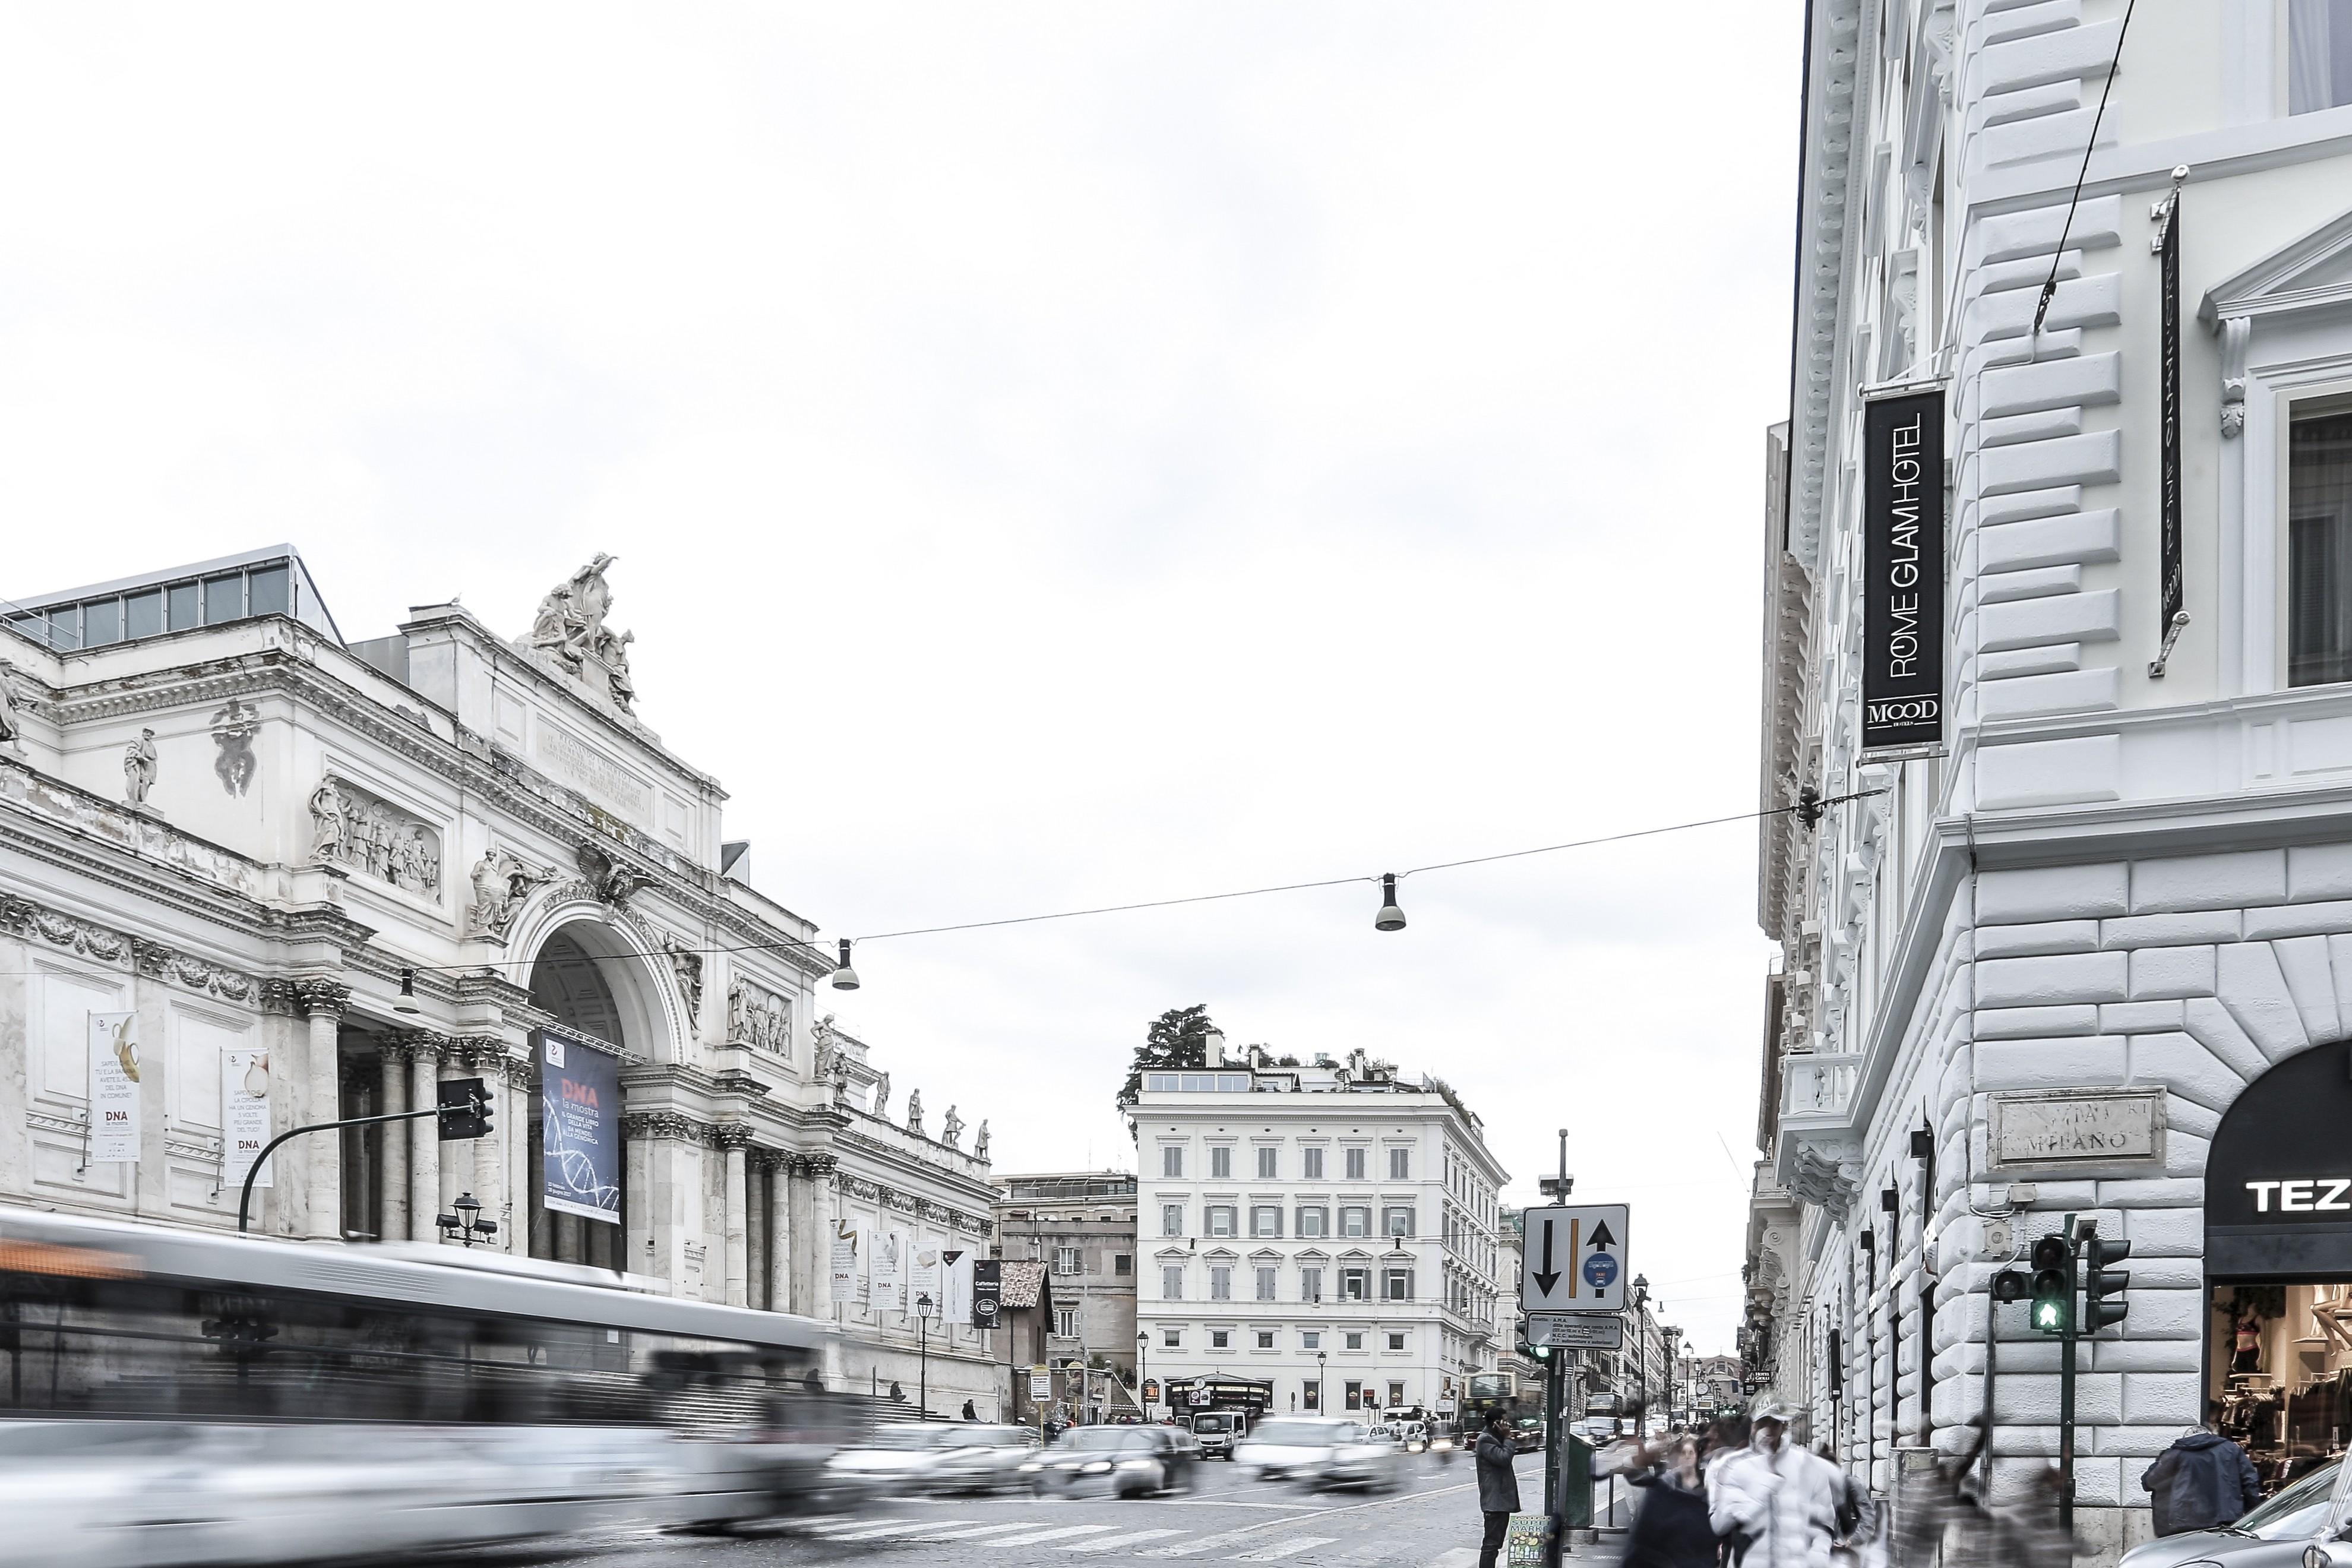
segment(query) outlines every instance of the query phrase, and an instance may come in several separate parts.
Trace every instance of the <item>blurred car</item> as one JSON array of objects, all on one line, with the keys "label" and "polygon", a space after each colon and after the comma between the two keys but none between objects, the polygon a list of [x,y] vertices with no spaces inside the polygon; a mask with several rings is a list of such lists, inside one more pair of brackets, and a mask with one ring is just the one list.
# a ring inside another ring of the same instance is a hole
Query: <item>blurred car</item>
[{"label": "blurred car", "polygon": [[1245,1432],[1245,1417],[1232,1412],[1204,1412],[1192,1417],[1191,1427],[1204,1458],[1231,1460],[1234,1445]]},{"label": "blurred car", "polygon": [[1010,1489],[1026,1483],[1020,1466],[1035,1452],[1035,1435],[1027,1427],[940,1423],[901,1423],[880,1426],[868,1439],[836,1451],[825,1465],[825,1479],[834,1488],[862,1491],[875,1497],[975,1492]]},{"label": "blurred car", "polygon": [[1312,1487],[1362,1486],[1377,1490],[1394,1487],[1401,1447],[1396,1439],[1360,1422],[1339,1417],[1294,1417],[1264,1422],[1234,1449],[1234,1462],[1253,1471],[1261,1480],[1294,1480]]},{"label": "blurred car", "polygon": [[2143,1544],[2124,1554],[2118,1568],[2180,1568],[2189,1563],[2211,1563],[2229,1568],[2336,1568],[2352,1563],[2352,1542],[2340,1539],[2347,1522],[2352,1480],[2339,1460],[2294,1480],[2230,1527],[2175,1533]]},{"label": "blurred car", "polygon": [[1097,1490],[1120,1499],[1192,1489],[1193,1466],[1202,1458],[1200,1446],[1190,1431],[1171,1426],[1098,1426],[1071,1429],[1051,1447],[1022,1461],[1017,1471],[1035,1495],[1080,1495]]}]

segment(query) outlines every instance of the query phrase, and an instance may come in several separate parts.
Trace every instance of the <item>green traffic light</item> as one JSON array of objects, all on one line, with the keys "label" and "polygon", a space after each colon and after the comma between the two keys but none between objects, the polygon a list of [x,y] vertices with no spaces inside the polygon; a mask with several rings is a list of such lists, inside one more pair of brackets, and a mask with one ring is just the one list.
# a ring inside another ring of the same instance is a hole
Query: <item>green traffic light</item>
[{"label": "green traffic light", "polygon": [[2046,1331],[2063,1328],[2063,1312],[2059,1303],[2053,1301],[2045,1301],[2038,1305],[2036,1311],[2036,1327]]}]

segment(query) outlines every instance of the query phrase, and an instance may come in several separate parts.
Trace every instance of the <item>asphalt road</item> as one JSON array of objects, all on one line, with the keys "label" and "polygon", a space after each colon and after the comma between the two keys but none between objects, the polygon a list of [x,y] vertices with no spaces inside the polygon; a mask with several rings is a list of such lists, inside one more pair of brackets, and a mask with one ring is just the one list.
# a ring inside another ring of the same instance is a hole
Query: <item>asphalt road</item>
[{"label": "asphalt road", "polygon": [[[1286,1484],[1260,1482],[1223,1462],[1198,1466],[1191,1493],[1164,1499],[997,1498],[908,1500],[867,1514],[779,1523],[731,1540],[631,1535],[582,1543],[578,1550],[528,1554],[530,1563],[553,1568],[788,1568],[826,1563],[877,1568],[971,1564],[978,1568],[1071,1568],[1085,1562],[1279,1563],[1302,1568],[1474,1568],[1480,1527],[1472,1460],[1465,1455],[1444,1466],[1431,1455],[1402,1459],[1396,1490],[1370,1495],[1357,1491],[1306,1492]],[[1533,1503],[1541,1492],[1541,1458],[1526,1455],[1518,1464],[1522,1497]]]}]

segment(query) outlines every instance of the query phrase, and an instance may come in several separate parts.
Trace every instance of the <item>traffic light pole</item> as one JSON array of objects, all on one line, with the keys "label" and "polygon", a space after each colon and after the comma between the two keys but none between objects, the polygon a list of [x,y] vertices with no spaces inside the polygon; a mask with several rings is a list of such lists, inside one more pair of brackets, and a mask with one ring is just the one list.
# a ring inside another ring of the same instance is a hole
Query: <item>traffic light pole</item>
[{"label": "traffic light pole", "polygon": [[2078,1279],[2074,1235],[2074,1216],[2071,1212],[2065,1218],[2067,1308],[2062,1336],[2060,1409],[2060,1483],[2059,1513],[2061,1531],[2072,1538],[2075,1490],[2075,1404],[2079,1325],[2074,1308]]},{"label": "traffic light pole", "polygon": [[247,1233],[250,1204],[256,1178],[274,1150],[294,1138],[313,1132],[388,1122],[417,1120],[452,1110],[467,1110],[470,1107],[436,1105],[419,1110],[347,1119],[297,1127],[278,1135],[265,1145],[250,1164],[241,1190],[237,1229],[240,1234]]}]

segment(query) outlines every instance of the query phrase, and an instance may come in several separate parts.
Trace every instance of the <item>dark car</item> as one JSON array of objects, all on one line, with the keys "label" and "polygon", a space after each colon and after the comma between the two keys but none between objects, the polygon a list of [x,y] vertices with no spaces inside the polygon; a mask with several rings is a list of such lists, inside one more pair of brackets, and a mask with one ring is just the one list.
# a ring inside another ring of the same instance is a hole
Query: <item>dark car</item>
[{"label": "dark car", "polygon": [[1179,1426],[1097,1426],[1075,1428],[1020,1468],[1035,1495],[1104,1492],[1118,1498],[1150,1496],[1163,1491],[1190,1491],[1201,1448],[1191,1434]]}]

